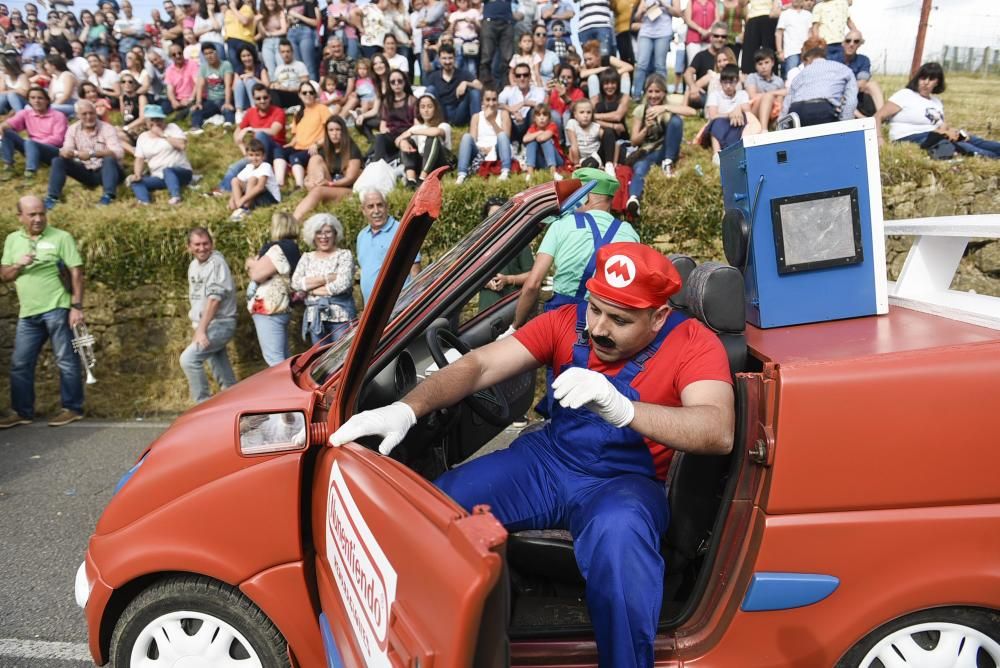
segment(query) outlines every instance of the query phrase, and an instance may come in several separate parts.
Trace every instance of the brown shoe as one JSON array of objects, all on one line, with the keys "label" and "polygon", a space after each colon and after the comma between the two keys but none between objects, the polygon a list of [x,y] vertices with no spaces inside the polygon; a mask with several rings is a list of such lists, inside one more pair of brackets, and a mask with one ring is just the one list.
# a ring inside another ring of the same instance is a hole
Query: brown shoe
[{"label": "brown shoe", "polygon": [[68,409],[64,409],[57,415],[49,420],[48,425],[54,427],[63,426],[75,421],[81,420],[84,415]]},{"label": "brown shoe", "polygon": [[12,413],[11,415],[1,418],[0,419],[0,429],[5,429],[21,425],[32,424],[32,419],[23,417],[16,413]]}]

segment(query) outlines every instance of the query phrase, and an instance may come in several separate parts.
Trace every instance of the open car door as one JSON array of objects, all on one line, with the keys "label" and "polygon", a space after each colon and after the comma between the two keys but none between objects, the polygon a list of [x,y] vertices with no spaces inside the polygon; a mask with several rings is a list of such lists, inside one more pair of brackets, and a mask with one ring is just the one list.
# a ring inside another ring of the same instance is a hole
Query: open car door
[{"label": "open car door", "polygon": [[[323,446],[318,454],[312,489],[312,528],[316,551],[316,575],[325,647],[329,666],[396,666],[444,668],[450,666],[506,666],[509,662],[507,634],[508,610],[503,551],[507,532],[484,508],[470,515],[428,482],[401,464],[355,443],[338,448]],[[408,207],[344,361],[337,383],[330,387],[329,429],[334,429],[353,412],[359,388],[383,336],[392,337],[385,327],[427,230],[438,216],[442,196],[437,173],[426,180]]]}]

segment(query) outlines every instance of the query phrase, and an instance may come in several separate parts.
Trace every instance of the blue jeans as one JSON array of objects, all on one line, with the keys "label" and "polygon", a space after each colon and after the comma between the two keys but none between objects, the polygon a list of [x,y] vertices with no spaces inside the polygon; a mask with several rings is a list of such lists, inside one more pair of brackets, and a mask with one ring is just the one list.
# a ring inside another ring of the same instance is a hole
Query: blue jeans
[{"label": "blue jeans", "polygon": [[150,175],[132,183],[130,187],[138,200],[145,203],[152,203],[150,192],[166,188],[172,198],[181,198],[181,188],[191,182],[193,174],[191,170],[178,167],[169,167],[164,169],[162,178]]},{"label": "blue jeans", "polygon": [[463,53],[461,49],[456,44],[456,68],[467,72],[474,78],[478,77],[479,61],[479,55],[467,55]]},{"label": "blue jeans", "polygon": [[279,49],[279,44],[283,37],[265,37],[262,43],[261,52],[261,59],[267,69],[270,76],[273,77],[275,69],[280,62]]},{"label": "blue jeans", "polygon": [[237,76],[234,81],[233,89],[234,91],[234,103],[237,110],[245,111],[252,106],[252,91],[254,86],[261,82],[255,78],[245,79]]},{"label": "blue jeans", "polygon": [[232,319],[214,319],[209,323],[206,334],[210,344],[204,349],[192,343],[180,354],[180,366],[187,377],[192,401],[200,403],[211,397],[210,388],[203,364],[207,361],[213,376],[223,390],[236,384],[236,379],[226,351],[226,345],[235,334],[236,320]]},{"label": "blue jeans", "polygon": [[242,62],[239,57],[239,52],[246,48],[250,49],[257,57],[258,52],[255,44],[234,38],[228,38],[226,41],[228,59],[233,68],[236,78],[245,71]]},{"label": "blue jeans", "polygon": [[[562,158],[556,150],[553,140],[551,139],[542,142],[532,141],[525,144],[526,152],[526,162],[528,167],[544,169],[549,167],[553,168],[562,166],[563,162]],[[541,151],[542,159],[539,161],[539,151]]]},{"label": "blue jeans", "polygon": [[59,148],[51,145],[23,138],[18,133],[8,129],[3,132],[0,148],[0,158],[8,165],[13,166],[15,150],[25,155],[25,171],[34,172],[38,170],[40,163],[50,164],[53,159],[58,156]]},{"label": "blue jeans", "polygon": [[592,28],[579,32],[579,39],[581,46],[587,42],[594,39],[598,40],[601,45],[601,55],[615,55],[616,51],[616,44],[614,32],[610,27],[604,28]]},{"label": "blue jeans", "polygon": [[218,102],[208,99],[203,99],[200,108],[191,111],[191,122],[192,128],[201,128],[205,119],[221,113],[227,123],[235,123],[235,112],[232,110],[223,110],[222,105]]},{"label": "blue jeans", "polygon": [[51,104],[50,108],[60,112],[67,116],[68,119],[72,119],[75,115],[75,104],[76,100],[70,100],[69,102],[62,104]]},{"label": "blue jeans", "polygon": [[788,72],[792,69],[798,66],[801,62],[801,54],[797,54],[786,57],[783,63],[783,69],[782,76],[787,77]]},{"label": "blue jeans", "polygon": [[[442,105],[444,114],[446,119],[452,126],[459,125],[469,125],[472,115],[481,111],[481,92],[477,89],[468,87],[464,95],[458,99],[458,104],[447,106]],[[433,95],[438,96],[432,86],[427,87]]]},{"label": "blue jeans", "polygon": [[72,347],[72,332],[68,322],[68,309],[57,308],[44,313],[19,319],[17,323],[10,373],[11,407],[19,415],[31,420],[34,416],[35,391],[34,386],[36,362],[46,339],[51,339],[53,349],[60,375],[60,390],[62,407],[82,414],[84,396],[80,362]]},{"label": "blue jeans", "polygon": [[292,27],[288,32],[287,37],[293,47],[295,59],[301,61],[306,65],[311,80],[319,82],[316,42],[316,33],[311,27],[300,24]]},{"label": "blue jeans", "polygon": [[11,91],[4,93],[0,93],[0,114],[5,114],[11,111],[17,112],[23,109],[27,106],[27,100],[16,92]]},{"label": "blue jeans", "polygon": [[[473,159],[478,154],[478,147],[470,133],[464,134],[460,143],[458,162],[458,173],[467,175],[468,171]],[[512,157],[510,141],[505,133],[499,133],[497,137],[497,154],[501,162],[502,170],[509,170],[512,162]]]},{"label": "blue jeans", "polygon": [[115,158],[110,156],[101,159],[101,168],[94,170],[88,169],[81,160],[67,159],[60,156],[52,159],[48,188],[48,196],[53,199],[59,199],[62,193],[67,176],[90,188],[101,185],[104,194],[110,197],[115,197],[117,186],[124,178],[124,172]]},{"label": "blue jeans", "polygon": [[[264,144],[266,151],[266,161],[272,163],[277,159],[285,159],[285,153],[284,148],[280,145],[269,135],[260,129],[254,133],[254,137]],[[221,180],[218,187],[225,192],[231,192],[231,182],[243,169],[249,162],[247,158],[242,158],[230,164]]]},{"label": "blue jeans", "polygon": [[332,343],[337,341],[344,337],[344,335],[350,331],[350,322],[324,322],[320,334],[310,333],[310,338],[313,346],[321,341],[325,343]]},{"label": "blue jeans", "polygon": [[637,100],[642,96],[644,83],[649,74],[654,71],[667,78],[666,60],[670,42],[670,37],[654,38],[639,36],[638,41],[638,50],[636,62],[636,73],[633,91],[633,95]]},{"label": "blue jeans", "polygon": [[288,333],[287,329],[291,313],[277,314],[253,314],[252,318],[263,357],[268,366],[275,366],[290,356],[288,345]]},{"label": "blue jeans", "polygon": [[681,143],[683,138],[683,120],[679,116],[673,115],[667,125],[665,140],[661,146],[637,161],[633,166],[633,173],[632,180],[629,186],[629,196],[641,197],[643,191],[644,181],[651,168],[668,158],[676,161],[679,155]]},{"label": "blue jeans", "polygon": [[[959,151],[966,154],[977,155],[983,157],[995,159],[1000,158],[1000,142],[989,140],[976,136],[970,136],[967,141],[954,142]],[[898,140],[915,143],[922,145],[928,138],[930,133],[925,132],[906,136]]]}]

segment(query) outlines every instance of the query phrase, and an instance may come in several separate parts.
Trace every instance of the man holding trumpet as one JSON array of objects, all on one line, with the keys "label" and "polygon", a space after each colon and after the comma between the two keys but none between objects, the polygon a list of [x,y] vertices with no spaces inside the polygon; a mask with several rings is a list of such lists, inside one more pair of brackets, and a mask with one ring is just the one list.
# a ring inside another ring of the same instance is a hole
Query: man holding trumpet
[{"label": "man holding trumpet", "polygon": [[[31,423],[34,418],[34,379],[37,360],[46,339],[50,339],[59,370],[62,411],[48,422],[49,426],[61,426],[83,418],[83,388],[80,362],[72,347],[72,327],[83,323],[83,282],[82,261],[73,238],[70,234],[47,225],[46,212],[42,198],[28,194],[17,201],[17,216],[25,228],[11,233],[5,239],[0,267],[0,281],[14,281],[20,306],[10,373],[12,415],[0,419],[0,429]],[[72,287],[68,293],[60,276],[60,263],[68,269]]]}]

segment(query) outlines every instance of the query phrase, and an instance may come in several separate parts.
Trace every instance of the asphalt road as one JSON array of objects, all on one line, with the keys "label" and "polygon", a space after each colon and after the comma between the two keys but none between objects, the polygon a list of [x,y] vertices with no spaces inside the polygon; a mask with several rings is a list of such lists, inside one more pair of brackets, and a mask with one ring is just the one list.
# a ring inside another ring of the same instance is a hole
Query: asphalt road
[{"label": "asphalt road", "polygon": [[0,431],[0,668],[76,668],[92,665],[86,645],[86,629],[81,609],[76,606],[73,589],[75,573],[82,560],[89,537],[120,476],[134,463],[141,451],[168,426],[163,423],[114,423],[83,421],[59,428],[48,428],[43,422]]}]

